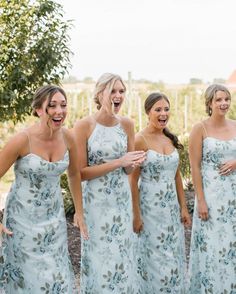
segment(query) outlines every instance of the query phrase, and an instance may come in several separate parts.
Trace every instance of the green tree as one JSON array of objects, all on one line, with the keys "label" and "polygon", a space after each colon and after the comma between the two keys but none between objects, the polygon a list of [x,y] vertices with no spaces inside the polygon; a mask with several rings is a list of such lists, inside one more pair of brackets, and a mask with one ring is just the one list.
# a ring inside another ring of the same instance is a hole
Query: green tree
[{"label": "green tree", "polygon": [[71,52],[68,46],[69,37],[68,32],[71,26],[71,21],[63,20],[63,10],[61,5],[49,0],[0,0],[0,121],[13,120],[14,122],[21,121],[30,113],[30,106],[33,93],[37,88],[45,83],[52,83],[59,84],[61,80],[64,76],[70,63],[69,59]]}]

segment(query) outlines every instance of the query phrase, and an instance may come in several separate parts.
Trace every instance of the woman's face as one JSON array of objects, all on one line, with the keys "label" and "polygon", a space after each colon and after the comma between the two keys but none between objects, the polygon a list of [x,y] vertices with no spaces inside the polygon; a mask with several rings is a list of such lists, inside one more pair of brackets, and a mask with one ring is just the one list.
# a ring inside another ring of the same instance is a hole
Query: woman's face
[{"label": "woman's face", "polygon": [[228,97],[227,93],[226,93],[223,91],[218,91],[215,93],[215,97],[212,100],[210,104],[210,108],[212,109],[212,114],[225,115],[228,111],[230,107],[231,101],[230,97]]},{"label": "woman's face", "polygon": [[170,115],[170,108],[169,104],[165,99],[161,99],[154,104],[148,114],[149,120],[149,124],[150,124],[156,128],[160,129],[164,129],[167,125]]},{"label": "woman's face", "polygon": [[125,88],[120,80],[116,80],[114,84],[112,89],[111,92],[107,89],[109,89],[109,85],[106,87],[102,94],[101,101],[100,99],[101,105],[106,107],[114,113],[118,113],[124,100],[125,96]]},{"label": "woman's face", "polygon": [[44,102],[42,106],[38,111],[38,115],[39,115],[41,120],[48,124],[51,128],[55,130],[61,127],[63,124],[67,114],[67,101],[63,94],[59,92],[56,92],[52,97],[50,101],[48,99]]}]

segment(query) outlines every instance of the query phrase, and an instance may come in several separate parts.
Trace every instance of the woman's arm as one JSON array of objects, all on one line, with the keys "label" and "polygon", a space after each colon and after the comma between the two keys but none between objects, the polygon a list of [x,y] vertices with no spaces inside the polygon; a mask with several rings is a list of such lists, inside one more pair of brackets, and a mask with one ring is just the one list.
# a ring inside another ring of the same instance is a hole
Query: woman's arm
[{"label": "woman's arm", "polygon": [[77,144],[79,157],[80,157],[80,164],[81,176],[82,180],[88,180],[96,178],[104,175],[120,167],[124,167],[125,168],[131,165],[135,165],[136,161],[140,158],[140,152],[134,152],[128,153],[121,157],[113,160],[109,162],[96,165],[92,166],[88,166],[87,151],[87,141],[91,133],[91,126],[95,125],[92,120],[88,118],[80,120],[76,123],[73,129],[73,134]]},{"label": "woman's arm", "polygon": [[[25,150],[28,143],[28,139],[26,134],[23,132],[21,132],[10,139],[9,141],[3,148],[0,152],[0,178],[5,174],[18,158],[22,156],[26,151]],[[6,235],[11,235],[14,233],[5,228],[0,222],[0,236],[2,232],[8,234]]]},{"label": "woman's arm", "polygon": [[178,201],[180,206],[181,214],[181,220],[184,225],[189,226],[191,225],[191,217],[190,217],[186,203],[185,195],[184,191],[183,186],[181,175],[179,169],[178,167],[175,178],[177,195],[178,197]]},{"label": "woman's arm", "polygon": [[88,232],[84,221],[83,208],[82,194],[81,183],[81,179],[79,167],[79,161],[78,152],[76,146],[76,144],[72,135],[66,130],[66,139],[69,146],[68,145],[69,152],[69,156],[68,177],[70,190],[72,195],[75,208],[75,213],[77,222],[79,226],[81,234],[84,239],[88,239]]},{"label": "woman's arm", "polygon": [[[143,224],[140,206],[140,199],[139,195],[138,182],[140,174],[140,167],[136,167],[129,177],[132,195],[133,215],[133,229],[135,233],[141,233],[139,232],[143,230]],[[145,151],[145,146],[143,146],[143,141],[141,137],[137,134],[135,138],[135,149],[137,150],[141,150]]]},{"label": "woman's arm", "polygon": [[196,125],[195,125],[190,135],[189,142],[189,156],[191,168],[192,177],[196,195],[197,199],[197,206],[199,217],[203,220],[207,220],[208,218],[208,209],[207,204],[205,200],[203,189],[201,170],[202,153],[203,141],[202,125],[200,123]]},{"label": "woman's arm", "polygon": [[[123,166],[127,174],[131,174],[135,167],[138,167],[146,158],[146,154],[143,150],[136,146],[135,139],[134,129],[134,125],[133,121],[125,117],[121,117],[121,124],[124,129],[126,133],[128,138],[127,147],[127,151],[128,153],[124,156],[127,163],[127,165]],[[130,161],[129,163],[129,159],[130,157]]]}]

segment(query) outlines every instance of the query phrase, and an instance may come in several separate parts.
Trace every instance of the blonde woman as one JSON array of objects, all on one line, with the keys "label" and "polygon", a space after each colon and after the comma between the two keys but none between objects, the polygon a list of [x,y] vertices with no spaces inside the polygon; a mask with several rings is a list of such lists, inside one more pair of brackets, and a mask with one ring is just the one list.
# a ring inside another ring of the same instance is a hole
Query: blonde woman
[{"label": "blonde woman", "polygon": [[192,234],[189,271],[190,275],[190,288],[189,293],[195,294],[212,293],[216,294],[227,293],[235,293],[236,289],[236,121],[232,120],[226,118],[231,102],[231,95],[228,89],[222,85],[213,84],[206,89],[205,96],[206,111],[209,117],[201,122],[196,124],[193,129],[190,136],[189,149],[192,174],[196,195]]},{"label": "blonde woman", "polygon": [[119,116],[118,113],[124,101],[126,88],[121,78],[117,75],[108,73],[101,76],[96,85],[94,95],[98,110],[96,113],[81,120],[76,123],[74,129],[74,134],[79,148],[79,152],[81,159],[81,178],[86,181],[84,188],[83,196],[86,224],[87,222],[90,239],[82,242],[81,283],[80,282],[81,293],[132,293],[133,289],[132,256],[132,218],[131,214],[132,210],[130,189],[127,175],[138,165],[145,159],[145,152],[134,151],[134,127],[132,121],[125,117]]},{"label": "blonde woman", "polygon": [[38,117],[38,122],[17,134],[12,138],[0,152],[0,178],[4,175],[13,163],[14,164],[15,180],[7,198],[3,222],[0,226],[0,233],[3,233],[3,255],[0,260],[0,283],[7,293],[35,293],[79,293],[75,288],[74,279],[69,257],[67,243],[67,233],[63,202],[60,186],[60,176],[67,168],[72,193],[82,236],[88,238],[86,228],[83,220],[80,172],[78,166],[78,155],[75,142],[68,130],[62,127],[67,113],[67,100],[65,92],[60,87],[52,85],[46,85],[36,91],[32,105],[34,115]]}]

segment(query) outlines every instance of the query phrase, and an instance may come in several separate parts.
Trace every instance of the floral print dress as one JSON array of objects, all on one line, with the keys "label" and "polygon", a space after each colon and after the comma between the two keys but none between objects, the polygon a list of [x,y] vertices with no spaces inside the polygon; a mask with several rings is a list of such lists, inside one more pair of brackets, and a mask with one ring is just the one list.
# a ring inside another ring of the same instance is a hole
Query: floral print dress
[{"label": "floral print dress", "polygon": [[209,218],[206,222],[198,218],[196,203],[193,220],[189,272],[191,281],[189,293],[194,294],[206,294],[210,293],[219,294],[236,294],[236,171],[232,171],[229,175],[223,176],[219,175],[219,166],[229,160],[235,159],[236,153],[236,138],[225,141],[210,137],[206,137],[203,142],[203,152],[201,169],[204,194],[209,210]]},{"label": "floral print dress", "polygon": [[56,162],[50,162],[41,158],[38,155],[31,153],[17,160],[14,167],[15,175],[15,180],[8,195],[5,209],[3,223],[7,228],[13,232],[13,236],[9,237],[3,236],[2,245],[2,255],[0,258],[0,288],[3,287],[6,294],[47,294],[66,293],[64,294],[79,293],[73,289],[74,285],[74,279],[68,252],[66,223],[60,185],[60,176],[68,166],[69,158],[68,150],[63,159]]},{"label": "floral print dress", "polygon": [[144,227],[143,231],[138,235],[135,247],[136,251],[136,281],[137,288],[136,293],[143,294],[171,293],[178,294],[185,293],[185,271],[186,267],[185,258],[184,235],[183,226],[180,219],[180,210],[176,190],[175,177],[179,160],[179,156],[176,149],[169,155],[165,155],[149,149],[147,152],[147,158],[141,167],[139,186],[140,203],[142,216]]},{"label": "floral print dress", "polygon": [[[132,251],[133,253],[132,240],[132,219],[131,215],[132,209],[130,188],[127,175],[122,167],[117,169],[104,175],[85,182],[83,189],[83,198],[86,223],[88,227],[89,235],[89,240],[82,240],[82,244],[81,279],[80,283],[81,289],[81,294],[103,294],[107,293],[124,294],[133,294]],[[120,124],[111,127],[107,127],[97,123],[87,143],[88,149],[88,165],[98,165],[122,157],[127,151],[127,136]]]}]

